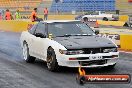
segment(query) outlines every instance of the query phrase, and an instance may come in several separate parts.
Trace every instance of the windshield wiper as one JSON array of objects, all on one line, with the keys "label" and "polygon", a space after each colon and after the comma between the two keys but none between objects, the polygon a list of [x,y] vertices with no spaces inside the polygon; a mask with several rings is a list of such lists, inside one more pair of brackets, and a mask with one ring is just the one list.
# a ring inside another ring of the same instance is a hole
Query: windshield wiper
[{"label": "windshield wiper", "polygon": [[92,36],[94,34],[78,34],[75,36]]},{"label": "windshield wiper", "polygon": [[66,35],[56,36],[57,37],[63,37],[76,36],[94,36],[91,34],[64,34]]},{"label": "windshield wiper", "polygon": [[55,36],[58,37],[68,37],[73,35],[70,34],[64,34],[66,35]]}]

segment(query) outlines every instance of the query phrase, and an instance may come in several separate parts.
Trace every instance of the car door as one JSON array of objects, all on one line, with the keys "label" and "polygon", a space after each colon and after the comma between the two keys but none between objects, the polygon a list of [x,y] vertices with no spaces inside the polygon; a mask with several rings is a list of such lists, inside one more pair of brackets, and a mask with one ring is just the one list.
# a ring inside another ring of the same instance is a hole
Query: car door
[{"label": "car door", "polygon": [[35,53],[33,49],[34,48],[33,44],[34,46],[34,40],[36,37],[34,34],[37,27],[37,24],[36,24],[29,30],[28,31],[27,37],[28,35],[27,41],[29,49],[30,54],[31,56],[35,56]]},{"label": "car door", "polygon": [[[44,47],[45,44],[44,43],[46,42],[46,35],[47,37],[46,33],[47,33],[45,30],[45,23],[40,23],[42,22],[38,23],[38,25],[35,31],[34,35],[35,37],[33,41],[33,49],[35,53],[35,56],[40,59],[46,58],[44,54],[44,52],[46,48],[47,47]],[[41,34],[45,36],[45,37],[36,35],[38,34]]]}]

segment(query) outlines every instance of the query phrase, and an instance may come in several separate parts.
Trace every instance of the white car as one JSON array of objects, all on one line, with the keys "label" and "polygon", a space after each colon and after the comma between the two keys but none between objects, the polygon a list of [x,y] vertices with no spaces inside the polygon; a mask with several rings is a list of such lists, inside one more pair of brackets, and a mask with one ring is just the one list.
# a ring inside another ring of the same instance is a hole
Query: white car
[{"label": "white car", "polygon": [[83,67],[91,68],[96,67],[102,67],[107,66],[114,67],[119,57],[119,53],[117,50],[117,45],[110,40],[98,36],[90,27],[83,23],[79,21],[61,20],[57,20],[53,21],[50,21],[40,22],[34,25],[30,30],[22,32],[20,40],[21,41],[21,45],[23,49],[23,55],[26,62],[34,62],[36,58],[38,58],[47,62],[47,66],[50,71],[54,71],[58,69],[59,66],[74,67],[80,67],[80,65]]},{"label": "white car", "polygon": [[116,18],[118,18],[118,15],[114,14],[107,14],[103,12],[99,11],[98,12],[88,15],[81,16],[83,17],[81,18],[85,21],[91,21],[104,20],[104,21],[113,20]]}]

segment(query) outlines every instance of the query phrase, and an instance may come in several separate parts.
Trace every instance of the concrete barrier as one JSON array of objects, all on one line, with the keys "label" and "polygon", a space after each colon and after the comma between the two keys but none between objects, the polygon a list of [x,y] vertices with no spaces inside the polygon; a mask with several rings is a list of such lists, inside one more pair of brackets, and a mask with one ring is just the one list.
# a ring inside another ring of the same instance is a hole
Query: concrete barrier
[{"label": "concrete barrier", "polygon": [[132,51],[132,34],[122,34],[121,36],[120,34],[120,39],[121,49],[124,50],[128,51]]},{"label": "concrete barrier", "polygon": [[[0,30],[9,31],[17,32],[21,32],[28,29],[33,25],[31,24],[35,24],[35,21],[34,23],[30,21],[30,15],[21,15],[24,16],[28,19],[24,20],[13,20],[5,21],[7,20],[0,21]],[[48,20],[74,20],[76,15],[49,15],[48,18]],[[43,18],[45,17],[42,15],[38,15],[38,17]]]},{"label": "concrete barrier", "polygon": [[129,16],[127,15],[120,15],[119,17],[119,21],[127,22],[129,20]]},{"label": "concrete barrier", "polygon": [[[122,31],[120,32],[116,31],[118,32],[112,30],[112,28],[109,30],[101,31],[104,29],[101,29],[101,30],[100,34],[101,32],[100,36],[111,39],[111,40],[117,44],[120,50],[129,51],[131,51],[132,53],[132,31],[127,29],[125,29],[123,30],[127,30],[123,32],[122,33],[123,28],[122,30],[118,29],[120,30],[118,31]],[[115,30],[117,29],[115,28],[114,28]]]},{"label": "concrete barrier", "polygon": [[[48,20],[74,20],[77,15],[48,15]],[[22,17],[29,19],[30,19],[30,15],[22,15]],[[38,17],[43,19],[44,17],[44,15],[38,15]]]},{"label": "concrete barrier", "polygon": [[[48,19],[51,20],[74,20],[76,15],[49,15]],[[43,16],[42,17],[43,19]]]},{"label": "concrete barrier", "polygon": [[122,26],[123,27],[126,22],[120,21],[104,21],[98,20],[98,24],[102,25],[106,25],[117,26]]},{"label": "concrete barrier", "polygon": [[120,15],[119,17],[119,21],[106,21],[98,20],[98,23],[101,25],[105,25],[118,26],[122,26],[120,27],[124,26],[127,26],[126,22],[128,22],[129,18],[129,16],[127,15]]},{"label": "concrete barrier", "polygon": [[10,20],[8,21],[0,21],[0,30],[8,31],[17,32],[21,32],[26,30],[29,29],[29,25],[30,27],[31,25],[36,23],[37,22],[23,21],[18,21]]},{"label": "concrete barrier", "polygon": [[121,50],[128,51],[132,51],[132,34],[114,34],[106,33],[102,33],[100,34],[99,35],[99,36],[111,39],[111,40],[117,44],[119,49]]}]

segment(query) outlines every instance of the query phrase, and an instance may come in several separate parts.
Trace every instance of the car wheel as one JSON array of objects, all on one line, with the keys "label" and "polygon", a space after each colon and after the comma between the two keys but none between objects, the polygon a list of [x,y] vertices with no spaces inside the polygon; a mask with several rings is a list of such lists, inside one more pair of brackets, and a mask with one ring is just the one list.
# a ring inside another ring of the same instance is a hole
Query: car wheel
[{"label": "car wheel", "polygon": [[109,18],[105,17],[104,16],[103,21],[108,21],[108,19]]},{"label": "car wheel", "polygon": [[88,18],[86,17],[83,18],[84,22],[88,22]]},{"label": "car wheel", "polygon": [[23,46],[23,56],[24,60],[28,63],[33,63],[35,61],[35,57],[30,56],[29,53],[29,49],[27,43],[24,43]]},{"label": "car wheel", "polygon": [[47,51],[47,66],[48,70],[53,71],[57,71],[59,66],[58,65],[56,57],[54,50],[50,47]]}]

